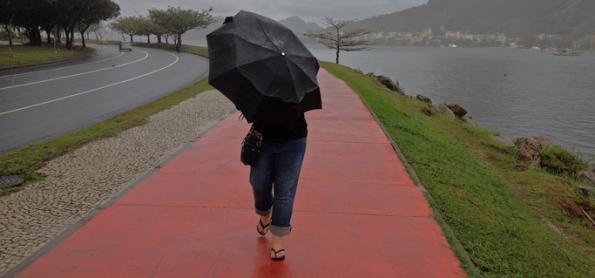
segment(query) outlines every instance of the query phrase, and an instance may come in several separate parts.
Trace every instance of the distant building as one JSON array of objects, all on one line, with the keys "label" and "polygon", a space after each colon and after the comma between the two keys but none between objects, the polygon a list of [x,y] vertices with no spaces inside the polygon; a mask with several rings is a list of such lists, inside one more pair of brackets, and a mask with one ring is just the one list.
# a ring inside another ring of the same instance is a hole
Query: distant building
[{"label": "distant building", "polygon": [[396,32],[392,31],[386,32],[374,32],[367,35],[364,38],[374,43],[382,44],[397,45],[432,46],[444,46],[454,44],[461,46],[486,46],[525,47],[555,48],[563,45],[570,45],[565,47],[586,48],[595,49],[595,35],[591,35],[579,40],[571,41],[567,38],[558,35],[545,33],[532,36],[516,37],[510,37],[503,33],[496,33],[476,34],[462,31],[452,30],[447,30],[444,26],[434,31],[430,28],[426,28],[420,31],[404,32]]}]

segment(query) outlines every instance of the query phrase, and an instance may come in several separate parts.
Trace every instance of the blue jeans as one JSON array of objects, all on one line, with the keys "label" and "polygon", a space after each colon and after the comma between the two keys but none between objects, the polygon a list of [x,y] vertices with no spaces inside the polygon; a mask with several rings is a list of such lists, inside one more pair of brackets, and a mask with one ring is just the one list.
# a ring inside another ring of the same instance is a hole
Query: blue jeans
[{"label": "blue jeans", "polygon": [[273,235],[282,236],[289,234],[291,230],[290,220],[292,215],[293,205],[300,173],[305,153],[307,138],[305,137],[284,143],[263,142],[260,156],[255,166],[252,166],[250,172],[250,182],[252,186],[254,195],[256,213],[262,216],[267,215],[272,211],[272,219],[270,230]]}]

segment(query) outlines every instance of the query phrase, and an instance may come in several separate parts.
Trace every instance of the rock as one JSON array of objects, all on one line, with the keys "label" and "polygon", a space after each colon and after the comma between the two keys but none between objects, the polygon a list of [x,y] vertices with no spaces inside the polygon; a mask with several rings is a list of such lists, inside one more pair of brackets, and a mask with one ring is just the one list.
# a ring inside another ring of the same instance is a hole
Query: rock
[{"label": "rock", "polygon": [[464,108],[457,104],[451,104],[447,103],[446,105],[457,117],[461,118],[467,114],[468,113]]},{"label": "rock", "polygon": [[13,187],[18,186],[24,183],[24,179],[21,176],[17,175],[8,175],[6,176],[0,176],[0,189]]},{"label": "rock", "polygon": [[580,186],[578,189],[578,191],[582,197],[587,198],[588,198],[593,195],[594,187],[590,186],[591,187]]},{"label": "rock", "polygon": [[462,120],[467,123],[473,126],[477,127],[481,127],[481,125],[475,121],[473,119],[470,115],[466,115],[462,117],[461,116],[461,121]]},{"label": "rock", "polygon": [[432,100],[428,97],[421,95],[417,95],[416,98],[417,100],[430,104],[432,104]]},{"label": "rock", "polygon": [[514,141],[514,143],[517,148],[517,152],[519,159],[526,161],[539,162],[540,160],[540,152],[544,147],[553,145],[553,142],[543,137],[527,137],[525,138],[519,138]]},{"label": "rock", "polygon": [[431,116],[435,115],[435,111],[433,106],[429,104],[425,105],[422,109],[422,111],[425,115],[429,116]]},{"label": "rock", "polygon": [[391,78],[385,76],[379,75],[375,77],[380,83],[392,91],[399,91],[399,85],[396,81],[395,83]]},{"label": "rock", "polygon": [[445,103],[442,103],[437,107],[439,112],[444,115],[452,117],[455,117],[455,114],[449,109]]},{"label": "rock", "polygon": [[497,142],[503,145],[508,146],[514,146],[514,142],[511,140],[507,138],[500,135],[492,135],[492,138]]},{"label": "rock", "polygon": [[592,171],[582,171],[577,174],[577,179],[585,182],[593,186],[595,186],[595,173]]}]

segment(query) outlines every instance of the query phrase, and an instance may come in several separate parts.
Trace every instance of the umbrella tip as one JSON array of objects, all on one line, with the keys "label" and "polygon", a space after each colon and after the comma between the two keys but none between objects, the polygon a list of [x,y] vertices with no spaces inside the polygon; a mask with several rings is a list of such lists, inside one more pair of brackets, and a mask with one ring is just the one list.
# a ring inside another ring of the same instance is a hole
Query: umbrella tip
[{"label": "umbrella tip", "polygon": [[232,23],[233,21],[233,17],[231,16],[227,16],[229,17],[226,17],[223,24]]}]

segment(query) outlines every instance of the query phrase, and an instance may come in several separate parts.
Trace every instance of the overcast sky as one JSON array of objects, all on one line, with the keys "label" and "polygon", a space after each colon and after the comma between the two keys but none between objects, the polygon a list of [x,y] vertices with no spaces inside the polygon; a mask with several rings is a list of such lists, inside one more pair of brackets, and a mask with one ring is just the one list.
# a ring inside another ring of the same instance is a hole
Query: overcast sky
[{"label": "overcast sky", "polygon": [[319,23],[323,17],[328,16],[344,19],[361,19],[381,14],[389,13],[409,7],[419,5],[427,2],[427,0],[114,0],[122,8],[122,14],[127,15],[144,14],[148,8],[165,8],[168,6],[180,6],[185,8],[202,9],[206,9],[212,6],[214,15],[232,15],[243,9],[259,13],[277,20],[296,15],[301,17],[308,21],[311,21]]}]

